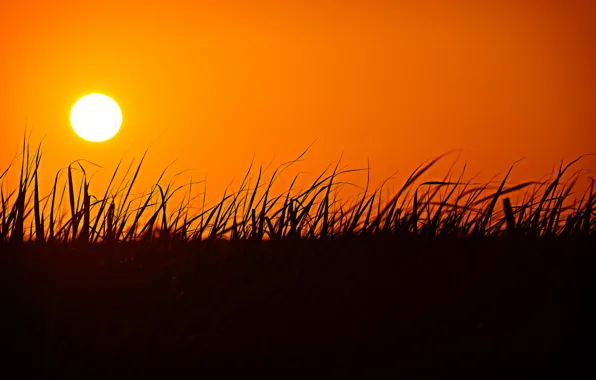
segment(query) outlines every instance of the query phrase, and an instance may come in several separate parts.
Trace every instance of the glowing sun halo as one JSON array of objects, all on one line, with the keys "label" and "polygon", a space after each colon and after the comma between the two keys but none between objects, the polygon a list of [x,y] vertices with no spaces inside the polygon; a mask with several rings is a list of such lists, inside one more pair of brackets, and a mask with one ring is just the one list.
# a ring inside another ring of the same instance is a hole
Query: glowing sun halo
[{"label": "glowing sun halo", "polygon": [[110,139],[119,131],[122,121],[122,115],[119,105],[111,98],[102,94],[88,94],[80,99],[73,105],[70,115],[70,120],[73,130],[83,139],[93,142],[101,142]]}]

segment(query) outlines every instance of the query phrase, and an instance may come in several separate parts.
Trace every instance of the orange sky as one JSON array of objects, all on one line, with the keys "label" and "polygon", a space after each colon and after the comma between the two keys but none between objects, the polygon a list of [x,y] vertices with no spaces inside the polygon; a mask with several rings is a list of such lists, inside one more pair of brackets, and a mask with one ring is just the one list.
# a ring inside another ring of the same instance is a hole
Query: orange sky
[{"label": "orange sky", "polygon": [[[462,158],[470,159],[471,174],[483,169],[488,175],[505,171],[517,158],[528,157],[517,169],[517,179],[538,179],[561,160],[596,151],[596,8],[593,1],[376,1],[277,1],[143,1],[3,0],[0,8],[0,166],[4,169],[18,148],[26,124],[33,129],[34,141],[46,136],[42,179],[49,184],[56,170],[81,157],[113,169],[118,159],[138,157],[152,145],[140,185],[147,187],[170,161],[177,159],[174,172],[190,168],[194,179],[206,177],[216,193],[233,178],[241,177],[255,153],[257,163],[289,161],[317,139],[301,170],[319,172],[343,153],[349,167],[362,167],[369,156],[375,182],[387,177],[397,170],[404,175],[424,160],[452,149],[463,149]],[[69,110],[76,99],[89,92],[104,92],[120,103],[124,118],[121,133],[107,143],[93,144],[77,138],[69,124]],[[589,158],[581,166],[596,170],[596,158]]]}]

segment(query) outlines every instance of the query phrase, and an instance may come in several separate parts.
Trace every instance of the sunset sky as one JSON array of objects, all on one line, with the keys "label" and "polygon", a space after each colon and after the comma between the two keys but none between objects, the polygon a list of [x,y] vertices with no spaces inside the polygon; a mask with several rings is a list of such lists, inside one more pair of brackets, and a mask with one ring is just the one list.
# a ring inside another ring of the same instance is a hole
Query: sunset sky
[{"label": "sunset sky", "polygon": [[[469,159],[470,175],[481,170],[491,175],[506,171],[515,160],[526,157],[516,171],[517,180],[538,179],[561,161],[596,151],[596,4],[592,1],[496,1],[241,1],[7,0],[0,4],[0,166],[3,171],[19,148],[26,125],[33,133],[33,142],[45,137],[42,180],[49,185],[57,169],[83,158],[104,166],[108,175],[120,159],[131,160],[150,148],[140,185],[148,188],[165,166],[177,158],[173,173],[185,170],[196,179],[207,177],[215,192],[245,172],[254,154],[256,164],[291,160],[316,140],[300,170],[318,173],[343,154],[343,162],[351,167],[363,167],[369,157],[375,182],[399,171],[403,176],[425,160],[452,149],[462,149],[462,159]],[[106,93],[119,103],[124,117],[121,132],[106,143],[91,143],[78,138],[69,124],[70,108],[79,97],[94,92]],[[585,159],[583,168],[596,170],[596,158]]]}]

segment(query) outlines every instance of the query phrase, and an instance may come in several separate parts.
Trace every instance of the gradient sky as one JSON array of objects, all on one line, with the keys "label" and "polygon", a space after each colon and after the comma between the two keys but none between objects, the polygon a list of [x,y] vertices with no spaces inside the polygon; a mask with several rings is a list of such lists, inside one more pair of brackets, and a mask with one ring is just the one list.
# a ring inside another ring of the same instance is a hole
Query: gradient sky
[{"label": "gradient sky", "polygon": [[[0,165],[3,169],[18,150],[26,124],[33,132],[34,142],[45,136],[42,179],[49,184],[56,170],[81,157],[105,166],[108,174],[120,158],[131,159],[151,147],[140,185],[147,187],[167,164],[177,158],[174,172],[190,168],[194,179],[206,177],[215,192],[244,173],[255,153],[257,163],[289,161],[317,139],[301,169],[318,173],[343,153],[343,162],[352,167],[363,167],[369,157],[375,182],[398,171],[404,175],[423,161],[451,149],[462,149],[462,159],[469,159],[470,175],[480,170],[490,175],[505,171],[516,159],[527,157],[515,171],[518,180],[537,179],[561,161],[596,151],[596,6],[593,1],[344,1],[247,2],[232,1],[141,1],[3,0],[0,8]],[[90,91],[111,95],[121,105],[124,120],[120,134],[106,143],[94,144],[79,139],[68,124],[71,104]],[[581,166],[594,171],[596,159],[590,158]]]}]

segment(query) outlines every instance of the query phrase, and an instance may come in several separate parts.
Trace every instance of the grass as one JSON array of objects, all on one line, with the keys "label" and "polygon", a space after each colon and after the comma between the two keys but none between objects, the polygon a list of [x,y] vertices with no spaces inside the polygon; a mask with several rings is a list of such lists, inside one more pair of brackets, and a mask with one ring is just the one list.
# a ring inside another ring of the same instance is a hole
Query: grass
[{"label": "grass", "polygon": [[593,252],[596,230],[594,180],[578,195],[575,188],[584,171],[575,169],[581,158],[561,166],[550,178],[514,184],[507,183],[515,163],[500,182],[483,183],[464,180],[465,168],[458,175],[448,171],[440,181],[423,178],[446,154],[420,165],[392,195],[382,198],[385,182],[372,189],[369,180],[356,198],[341,200],[340,189],[353,185],[342,179],[357,170],[341,168],[339,163],[322,172],[310,185],[298,189],[298,175],[282,194],[273,194],[274,183],[307,153],[279,166],[269,177],[252,163],[236,191],[226,189],[218,202],[208,207],[205,192],[193,195],[200,183],[177,184],[164,181],[165,170],[149,190],[139,193],[135,186],[145,158],[123,170],[119,164],[101,194],[92,194],[87,162],[76,161],[56,174],[50,193],[41,194],[38,177],[42,154],[41,143],[34,150],[24,138],[18,187],[10,191],[6,182],[11,165],[0,175],[0,271],[3,311],[0,315],[0,332],[5,348],[2,360],[18,368],[173,367],[229,368],[237,365],[316,369],[325,368],[349,374],[356,368],[385,370],[396,366],[477,368],[520,367],[559,368],[584,365],[592,356],[585,347],[593,341],[595,259]]},{"label": "grass", "polygon": [[[288,189],[280,194],[272,194],[271,189],[280,175],[304,157],[306,150],[295,160],[280,165],[267,180],[263,168],[259,167],[256,179],[252,178],[254,170],[252,162],[237,191],[226,189],[220,201],[207,208],[204,189],[202,209],[191,214],[199,196],[192,196],[193,182],[177,187],[173,181],[163,183],[165,171],[148,191],[136,196],[133,191],[144,161],[145,154],[136,167],[129,166],[119,185],[114,184],[122,165],[117,166],[103,194],[90,194],[90,182],[85,162],[77,161],[57,173],[50,193],[42,197],[38,182],[38,173],[42,157],[41,142],[34,151],[24,137],[18,188],[10,191],[3,181],[13,163],[0,176],[1,209],[0,241],[48,243],[83,242],[87,243],[167,240],[185,242],[224,239],[236,241],[256,241],[288,238],[311,239],[343,238],[363,235],[370,236],[390,234],[457,237],[513,235],[533,236],[592,235],[596,229],[594,178],[579,198],[574,192],[576,183],[584,172],[574,169],[581,157],[565,165],[561,164],[557,172],[548,179],[512,184],[506,183],[515,163],[499,184],[464,181],[465,167],[457,177],[450,171],[440,180],[423,180],[423,175],[447,155],[442,155],[417,167],[397,192],[384,201],[381,196],[386,182],[371,190],[368,179],[363,191],[354,199],[342,200],[337,197],[340,189],[351,184],[341,180],[346,174],[365,169],[344,169],[337,165],[324,171],[305,189],[295,190],[297,175]],[[173,205],[172,198],[182,193],[183,202]],[[67,206],[67,214],[59,212]],[[65,171],[67,180],[61,181]],[[511,203],[515,195],[517,202]]]}]

